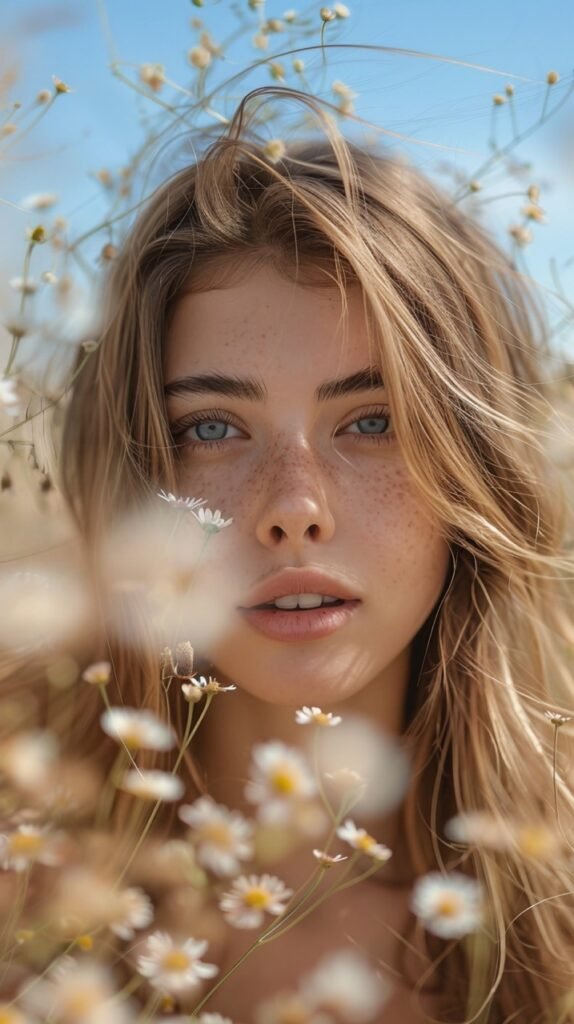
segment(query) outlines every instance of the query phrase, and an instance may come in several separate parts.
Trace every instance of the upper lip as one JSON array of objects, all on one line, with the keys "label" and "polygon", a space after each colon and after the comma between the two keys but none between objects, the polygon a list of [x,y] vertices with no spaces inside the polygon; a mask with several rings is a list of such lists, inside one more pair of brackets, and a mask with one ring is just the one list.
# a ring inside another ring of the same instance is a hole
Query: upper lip
[{"label": "upper lip", "polygon": [[271,603],[278,598],[293,594],[310,593],[339,598],[345,600],[361,600],[343,580],[318,569],[307,569],[285,568],[268,580],[253,589],[248,595],[245,602],[241,607],[250,608],[263,603]]}]

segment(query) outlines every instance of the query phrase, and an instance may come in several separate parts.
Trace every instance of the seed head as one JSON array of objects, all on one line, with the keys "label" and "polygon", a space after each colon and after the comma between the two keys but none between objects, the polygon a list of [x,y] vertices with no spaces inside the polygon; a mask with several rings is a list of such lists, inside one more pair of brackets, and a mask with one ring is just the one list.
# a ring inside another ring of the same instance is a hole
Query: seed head
[{"label": "seed head", "polygon": [[502,94],[494,94],[493,99],[493,104],[496,106],[503,106],[506,102],[506,97]]},{"label": "seed head", "polygon": [[51,100],[53,95],[51,91],[47,89],[43,89],[38,92],[36,96],[36,100],[39,104],[43,105],[47,103]]},{"label": "seed head", "polygon": [[55,76],[51,76],[55,87],[56,94],[66,93],[70,93],[72,91],[67,84],[60,79]]},{"label": "seed head", "polygon": [[141,81],[155,92],[159,92],[165,83],[165,70],[163,66],[159,64],[150,63],[146,63],[140,66],[139,76]]},{"label": "seed head", "polygon": [[296,73],[300,73],[303,72],[305,65],[304,61],[301,59],[293,59],[293,68]]},{"label": "seed head", "polygon": [[272,62],[269,67],[270,74],[273,79],[283,81],[285,76],[285,69],[283,65],[278,62]]},{"label": "seed head", "polygon": [[195,46],[188,53],[188,58],[193,67],[200,69],[205,69],[210,65],[212,57],[208,49],[204,46]]},{"label": "seed head", "polygon": [[320,16],[323,22],[327,23],[336,19],[336,15],[333,10],[327,7],[322,7],[320,10]]},{"label": "seed head", "polygon": [[264,50],[268,48],[269,42],[268,36],[263,32],[259,32],[253,37],[252,41],[254,46],[259,49]]},{"label": "seed head", "polygon": [[528,198],[534,203],[538,201],[540,194],[540,189],[538,185],[530,185],[527,191]]},{"label": "seed head", "polygon": [[558,72],[552,70],[548,72],[546,79],[548,86],[556,85],[559,80],[559,76]]},{"label": "seed head", "polygon": [[481,190],[481,184],[477,181],[473,179],[469,183],[469,191],[475,193]]},{"label": "seed head", "polygon": [[17,131],[17,125],[12,122],[6,122],[0,129],[0,135],[11,135]]},{"label": "seed head", "polygon": [[505,87],[505,92],[508,97],[512,97],[514,94],[515,90],[513,85],[508,83]]},{"label": "seed head", "polygon": [[280,139],[271,139],[266,144],[263,151],[265,156],[273,163],[276,163],[284,157],[286,152],[286,148],[284,142]]},{"label": "seed head", "polygon": [[117,257],[118,251],[116,246],[111,243],[106,243],[103,247],[100,254],[100,259],[104,262],[109,262],[113,260]]}]

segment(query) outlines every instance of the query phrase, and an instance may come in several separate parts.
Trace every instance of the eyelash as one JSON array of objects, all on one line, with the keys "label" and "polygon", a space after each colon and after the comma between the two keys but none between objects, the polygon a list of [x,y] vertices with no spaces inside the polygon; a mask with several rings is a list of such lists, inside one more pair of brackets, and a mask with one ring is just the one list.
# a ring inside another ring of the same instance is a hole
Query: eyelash
[{"label": "eyelash", "polygon": [[[183,418],[171,428],[171,435],[177,447],[197,449],[201,448],[211,450],[225,446],[230,438],[217,439],[212,441],[200,440],[188,440],[177,444],[178,440],[189,428],[205,422],[224,422],[241,429],[234,421],[233,417],[223,411],[211,410],[213,411],[197,412]],[[348,427],[357,422],[364,419],[380,418],[389,419],[389,408],[379,406],[368,409],[361,415],[352,420],[343,426]],[[357,440],[368,440],[377,443],[391,443],[394,439],[392,429],[391,432],[383,435],[353,434],[347,435]]]}]

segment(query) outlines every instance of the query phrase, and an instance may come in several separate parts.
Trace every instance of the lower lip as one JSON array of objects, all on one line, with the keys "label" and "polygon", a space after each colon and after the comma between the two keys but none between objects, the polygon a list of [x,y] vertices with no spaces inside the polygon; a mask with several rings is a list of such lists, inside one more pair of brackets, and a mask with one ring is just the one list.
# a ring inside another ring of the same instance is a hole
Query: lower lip
[{"label": "lower lip", "polygon": [[329,635],[344,626],[353,616],[361,602],[356,599],[337,606],[325,606],[315,609],[292,611],[257,609],[240,609],[243,616],[257,631],[270,638],[285,641],[298,641],[316,639]]}]

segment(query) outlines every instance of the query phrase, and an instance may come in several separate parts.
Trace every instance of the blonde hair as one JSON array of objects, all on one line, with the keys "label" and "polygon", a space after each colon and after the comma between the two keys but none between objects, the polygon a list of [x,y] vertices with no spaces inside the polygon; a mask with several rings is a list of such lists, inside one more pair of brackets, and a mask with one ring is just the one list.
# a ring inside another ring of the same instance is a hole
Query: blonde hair
[{"label": "blonde hair", "polygon": [[[91,545],[121,510],[163,487],[177,493],[177,459],[168,428],[162,388],[162,349],[172,309],[185,285],[198,288],[265,260],[286,275],[319,284],[361,287],[370,326],[374,359],[381,365],[401,449],[412,478],[440,522],[452,553],[452,572],[438,605],[417,639],[410,681],[406,735],[413,757],[413,781],[403,812],[412,870],[418,874],[440,866],[463,866],[486,883],[492,913],[486,933],[439,949],[435,974],[444,997],[445,1020],[550,1021],[573,1019],[565,1002],[574,946],[574,926],[567,899],[571,884],[567,864],[453,846],[444,839],[444,822],[458,811],[489,809],[502,819],[517,814],[554,825],[551,729],[543,709],[573,701],[565,650],[568,634],[564,577],[570,572],[568,505],[543,440],[553,398],[543,315],[521,274],[478,224],[407,163],[347,142],[316,100],[292,90],[282,91],[313,110],[325,132],[324,138],[289,145],[285,156],[273,163],[250,134],[248,95],[243,99],[226,131],[199,158],[160,187],[137,219],[111,271],[106,319],[100,344],[75,383],[67,411],[62,443],[61,484],[86,545]],[[114,668],[124,703],[159,705],[158,652],[137,655],[114,642]],[[560,801],[570,821],[572,798],[563,786]]]}]

